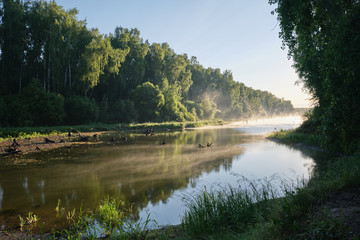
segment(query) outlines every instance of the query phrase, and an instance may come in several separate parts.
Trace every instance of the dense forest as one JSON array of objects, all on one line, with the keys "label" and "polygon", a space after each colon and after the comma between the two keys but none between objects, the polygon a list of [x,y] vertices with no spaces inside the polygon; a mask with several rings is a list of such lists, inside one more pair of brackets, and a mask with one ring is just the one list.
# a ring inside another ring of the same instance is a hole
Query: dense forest
[{"label": "dense forest", "polygon": [[356,0],[342,0],[338,1],[328,0],[317,1],[313,0],[308,1],[298,0],[270,0],[269,4],[277,4],[276,11],[281,29],[280,36],[289,50],[289,56],[294,59],[296,69],[304,85],[313,98],[315,109],[306,124],[310,132],[315,132],[323,136],[325,143],[329,148],[347,152],[359,150],[360,134],[360,29],[360,2]]},{"label": "dense forest", "polygon": [[78,10],[74,9],[66,11],[54,1],[36,1],[2,0],[0,7],[0,94],[0,126],[23,126],[72,125],[94,122],[113,123],[117,122],[178,121],[218,118],[229,119],[247,118],[257,115],[268,116],[293,112],[292,102],[279,99],[269,92],[256,90],[234,81],[231,71],[202,67],[195,57],[189,57],[185,54],[176,54],[167,43],[150,43],[141,39],[139,30],[116,27],[114,33],[102,34],[96,29],[87,29],[86,21],[77,19]]}]

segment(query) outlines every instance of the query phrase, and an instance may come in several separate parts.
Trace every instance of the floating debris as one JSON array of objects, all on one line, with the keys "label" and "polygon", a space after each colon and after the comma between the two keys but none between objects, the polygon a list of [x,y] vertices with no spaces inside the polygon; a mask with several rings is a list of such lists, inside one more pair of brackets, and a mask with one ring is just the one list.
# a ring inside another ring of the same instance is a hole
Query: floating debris
[{"label": "floating debris", "polygon": [[45,143],[54,143],[56,142],[47,138],[46,138],[44,139]]}]

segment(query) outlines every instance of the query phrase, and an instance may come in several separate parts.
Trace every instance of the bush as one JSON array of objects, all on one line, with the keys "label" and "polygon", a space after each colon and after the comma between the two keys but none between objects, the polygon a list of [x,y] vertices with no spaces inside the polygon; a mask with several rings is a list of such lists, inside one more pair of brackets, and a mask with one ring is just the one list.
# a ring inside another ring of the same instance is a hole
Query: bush
[{"label": "bush", "polygon": [[131,100],[127,99],[120,99],[113,103],[108,103],[106,99],[101,102],[99,121],[106,123],[110,123],[123,122],[127,123],[137,121],[138,115],[133,102]]},{"label": "bush", "polygon": [[15,126],[19,127],[24,126],[41,126],[62,125],[65,116],[64,105],[64,99],[61,95],[49,92],[45,92],[41,84],[37,79],[33,79],[31,83],[22,90],[20,94],[6,96],[2,103],[0,100],[0,109],[6,109],[6,113],[2,114],[1,124],[9,126]]},{"label": "bush", "polygon": [[75,96],[65,99],[65,106],[66,118],[65,120],[66,124],[71,125],[86,124],[94,122],[96,122],[98,118],[99,113],[99,109],[97,105],[94,100],[92,100],[86,97],[76,96]]},{"label": "bush", "polygon": [[110,107],[110,111],[114,113],[114,121],[117,122],[125,122],[127,123],[132,122],[137,120],[137,116],[138,114],[135,109],[134,103],[131,100],[127,99],[120,99],[113,104],[113,108]]},{"label": "bush", "polygon": [[20,127],[25,126],[32,126],[33,124],[33,119],[28,107],[28,103],[22,99],[20,95],[9,95],[4,98],[4,100],[7,111],[3,116],[4,117],[2,121],[3,121],[5,126],[16,126]]},{"label": "bush", "polygon": [[5,119],[5,113],[7,113],[7,109],[5,101],[3,100],[4,99],[0,97],[0,126],[4,126],[2,125],[6,124]]},{"label": "bush", "polygon": [[139,114],[139,121],[143,122],[150,121],[154,121],[158,120],[160,112],[159,112],[165,103],[164,96],[158,87],[149,82],[137,86],[135,90],[132,93],[132,99],[137,110]]},{"label": "bush", "polygon": [[34,125],[39,126],[47,126],[62,125],[65,117],[64,104],[64,97],[58,94],[48,92],[39,96],[42,96],[36,100],[39,101],[31,107],[34,121]]},{"label": "bush", "polygon": [[[203,110],[199,113],[202,113],[202,118],[205,119],[213,119],[215,115],[217,108],[216,104],[210,100],[208,99],[204,99],[206,100],[201,101],[199,105],[201,110]],[[200,116],[201,116],[201,114],[197,114]]]}]

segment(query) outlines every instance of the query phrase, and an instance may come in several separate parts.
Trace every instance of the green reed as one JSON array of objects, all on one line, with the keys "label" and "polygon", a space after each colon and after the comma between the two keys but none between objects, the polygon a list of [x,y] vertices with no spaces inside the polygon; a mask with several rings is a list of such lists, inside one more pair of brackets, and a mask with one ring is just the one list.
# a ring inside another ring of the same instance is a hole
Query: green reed
[{"label": "green reed", "polygon": [[213,191],[205,191],[197,196],[189,200],[186,213],[182,221],[182,225],[185,231],[191,236],[198,237],[228,232],[242,232],[255,223],[267,217],[267,215],[273,204],[272,200],[277,196],[269,184],[262,184],[261,186],[257,186],[254,182],[248,182],[247,187],[228,187],[221,190]]}]

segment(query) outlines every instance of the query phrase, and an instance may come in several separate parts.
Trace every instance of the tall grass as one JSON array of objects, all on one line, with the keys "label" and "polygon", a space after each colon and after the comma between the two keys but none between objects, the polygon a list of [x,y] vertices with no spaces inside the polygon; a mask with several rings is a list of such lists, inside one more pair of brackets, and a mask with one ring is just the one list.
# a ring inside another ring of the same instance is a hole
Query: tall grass
[{"label": "tall grass", "polygon": [[274,201],[271,201],[278,196],[270,184],[262,184],[259,186],[252,182],[248,181],[247,187],[240,187],[235,188],[230,186],[219,191],[205,191],[201,194],[189,200],[186,213],[182,221],[182,225],[184,229],[190,236],[197,237],[201,237],[209,235],[216,235],[220,233],[232,232],[236,233],[243,232],[257,222],[262,221],[268,217],[269,213],[273,207]]},{"label": "tall grass", "polygon": [[349,228],[343,225],[341,219],[332,215],[330,211],[319,210],[319,206],[326,206],[329,195],[336,193],[345,189],[351,189],[360,186],[360,152],[348,157],[343,157],[330,161],[326,165],[317,169],[310,180],[302,179],[294,182],[283,180],[280,184],[280,191],[265,180],[264,184],[257,184],[253,181],[247,181],[248,185],[244,187],[230,187],[215,191],[205,191],[189,200],[186,213],[182,221],[182,226],[190,238],[213,239],[222,238],[229,235],[235,238],[244,239],[357,239]]}]

